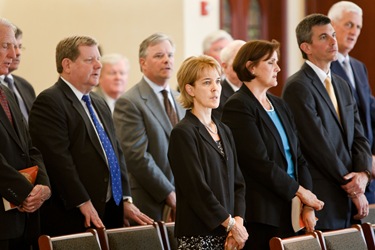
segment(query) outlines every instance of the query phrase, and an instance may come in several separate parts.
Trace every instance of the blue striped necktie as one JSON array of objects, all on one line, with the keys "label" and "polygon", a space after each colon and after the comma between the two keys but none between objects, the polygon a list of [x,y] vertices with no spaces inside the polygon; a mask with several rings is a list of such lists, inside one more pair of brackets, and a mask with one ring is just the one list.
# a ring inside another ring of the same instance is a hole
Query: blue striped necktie
[{"label": "blue striped necktie", "polygon": [[120,169],[117,158],[112,145],[105,131],[99,121],[92,107],[90,97],[87,95],[83,95],[82,99],[86,104],[100,139],[103,148],[107,157],[109,167],[110,171],[112,188],[112,194],[116,204],[119,205],[122,198],[121,172]]}]

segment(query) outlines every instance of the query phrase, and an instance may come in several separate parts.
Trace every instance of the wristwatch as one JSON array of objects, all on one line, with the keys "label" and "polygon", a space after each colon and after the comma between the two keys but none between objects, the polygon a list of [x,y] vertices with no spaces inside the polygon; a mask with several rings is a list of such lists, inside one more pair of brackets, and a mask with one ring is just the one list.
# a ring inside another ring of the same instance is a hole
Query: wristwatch
[{"label": "wristwatch", "polygon": [[126,197],[123,201],[128,203],[133,204],[133,199],[130,197]]}]

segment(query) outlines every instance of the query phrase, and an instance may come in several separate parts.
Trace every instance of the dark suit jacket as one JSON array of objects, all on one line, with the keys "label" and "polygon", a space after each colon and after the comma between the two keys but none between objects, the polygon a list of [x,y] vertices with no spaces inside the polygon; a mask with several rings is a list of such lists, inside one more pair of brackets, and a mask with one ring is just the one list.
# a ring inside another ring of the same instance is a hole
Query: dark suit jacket
[{"label": "dark suit jacket", "polygon": [[174,127],[171,133],[168,156],[175,178],[177,205],[177,213],[175,229],[175,234],[177,237],[186,236],[209,235],[226,235],[225,228],[220,224],[227,219],[229,215],[244,217],[245,207],[245,184],[240,170],[238,166],[234,142],[229,128],[215,119],[214,121],[217,126],[222,144],[225,152],[225,158],[221,155],[217,145],[198,118],[188,111],[184,119]]},{"label": "dark suit jacket", "polygon": [[307,168],[307,164],[301,153],[297,137],[297,133],[291,113],[286,104],[281,99],[269,94],[267,95],[274,107],[282,123],[288,139],[294,165],[295,169],[296,180],[290,177],[287,173],[287,162],[281,138],[277,129],[270,117],[246,85],[244,85],[235,94],[230,97],[224,107],[222,121],[231,128],[236,145],[239,164],[246,182],[246,220],[249,222],[261,223],[277,227],[284,223],[280,221],[290,220],[291,202],[301,184],[306,189],[312,189],[312,184],[311,177]]},{"label": "dark suit jacket", "polygon": [[[0,86],[5,91],[8,101],[13,120],[13,127],[0,105],[0,135],[1,139],[0,148],[0,201],[2,197],[16,205],[20,205],[25,200],[34,186],[28,182],[25,177],[17,171],[36,165],[39,167],[39,172],[37,177],[36,184],[41,184],[49,186],[49,181],[46,173],[41,154],[36,148],[32,146],[30,137],[16,101],[12,93],[6,87]],[[27,220],[30,221],[31,217],[38,217],[38,212],[31,214],[21,213],[16,209],[5,212],[1,201],[0,210],[0,240],[21,237],[25,231]],[[32,233],[37,233],[39,225],[36,223],[28,226]]]},{"label": "dark suit jacket", "polygon": [[212,113],[215,118],[219,120],[221,120],[223,109],[225,104],[229,97],[235,93],[232,87],[231,87],[226,79],[223,79],[221,85],[222,85],[222,89],[220,99],[220,103],[218,108],[212,110]]},{"label": "dark suit jacket", "polygon": [[[363,126],[364,130],[364,134],[369,141],[370,145],[372,149],[372,154],[375,155],[375,143],[374,139],[375,129],[375,99],[373,95],[372,97],[370,86],[368,80],[368,75],[366,67],[363,63],[356,59],[350,56],[350,61],[352,69],[354,75],[355,83],[356,88],[354,89],[350,83],[347,75],[341,65],[340,62],[336,61],[332,62],[331,67],[332,72],[338,75],[344,79],[348,84],[352,90],[358,107],[359,116]],[[366,193],[365,193],[369,203],[375,203],[375,182],[373,181],[370,186],[366,189]]]},{"label": "dark suit jacket", "polygon": [[15,86],[20,94],[24,102],[28,112],[29,112],[36,97],[34,89],[30,83],[22,77],[12,74],[14,81]]},{"label": "dark suit jacket", "polygon": [[350,172],[359,172],[371,169],[371,154],[369,144],[363,133],[363,128],[360,121],[357,106],[347,83],[332,73],[332,82],[338,103],[341,118],[340,122],[332,103],[323,84],[312,68],[305,63],[300,70],[288,79],[283,91],[283,97],[288,103],[295,117],[303,154],[308,162],[314,185],[314,193],[325,202],[324,210],[317,212],[318,221],[316,229],[336,229],[350,226],[351,211],[356,209],[341,186],[347,183],[342,177]]},{"label": "dark suit jacket", "polygon": [[[35,145],[39,148],[43,155],[52,186],[52,196],[49,202],[43,206],[43,213],[42,220],[61,230],[57,233],[69,233],[83,226],[83,218],[77,206],[91,199],[91,201],[102,219],[105,211],[108,184],[110,175],[105,155],[101,146],[99,139],[86,111],[69,86],[60,78],[56,84],[40,94],[35,101],[30,114],[29,124],[31,136]],[[92,103],[104,128],[108,135],[117,156],[120,165],[122,177],[123,195],[131,195],[127,177],[125,161],[121,150],[116,138],[114,126],[111,117],[111,112],[103,99],[92,92],[90,95]],[[52,232],[45,232],[52,235]]]}]

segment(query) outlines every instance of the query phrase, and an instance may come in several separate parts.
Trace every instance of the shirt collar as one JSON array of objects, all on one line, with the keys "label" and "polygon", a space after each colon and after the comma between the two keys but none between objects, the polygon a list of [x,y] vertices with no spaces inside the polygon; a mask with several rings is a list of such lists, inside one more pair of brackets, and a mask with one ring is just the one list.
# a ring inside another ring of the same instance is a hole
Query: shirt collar
[{"label": "shirt collar", "polygon": [[156,84],[149,79],[145,76],[144,77],[143,75],[144,79],[152,89],[155,93],[155,94],[159,94],[161,91],[165,89],[170,93],[170,88],[168,84],[164,89],[164,87]]},{"label": "shirt collar", "polygon": [[328,76],[331,80],[331,73],[330,69],[328,72],[329,73],[325,72],[314,64],[308,60],[306,60],[306,62],[314,71],[318,76],[322,83],[324,83],[325,80]]}]

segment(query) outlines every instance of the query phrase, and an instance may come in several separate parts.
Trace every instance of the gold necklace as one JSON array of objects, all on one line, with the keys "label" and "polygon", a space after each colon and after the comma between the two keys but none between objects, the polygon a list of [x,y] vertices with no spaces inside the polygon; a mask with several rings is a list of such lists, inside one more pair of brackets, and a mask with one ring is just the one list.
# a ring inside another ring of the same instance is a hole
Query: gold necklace
[{"label": "gold necklace", "polygon": [[214,125],[216,129],[216,131],[213,130],[208,126],[204,124],[204,125],[208,131],[212,133],[213,134],[217,135],[218,133],[217,127],[215,123],[211,120],[210,124],[214,124]]}]

